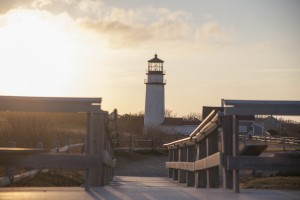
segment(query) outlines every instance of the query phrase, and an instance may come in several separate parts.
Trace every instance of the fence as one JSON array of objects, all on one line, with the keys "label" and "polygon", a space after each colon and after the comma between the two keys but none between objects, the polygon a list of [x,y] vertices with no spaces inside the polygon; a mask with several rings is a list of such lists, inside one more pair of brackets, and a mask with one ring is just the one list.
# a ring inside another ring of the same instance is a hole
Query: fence
[{"label": "fence", "polygon": [[299,138],[291,137],[284,137],[264,136],[254,136],[248,137],[250,136],[244,136],[240,135],[239,137],[242,141],[244,145],[255,144],[266,144],[269,146],[268,149],[278,150],[282,150],[284,151],[289,150],[293,150],[299,148],[300,148],[300,140]]},{"label": "fence", "polygon": [[[43,172],[44,173],[49,171],[49,169],[36,169],[32,170],[19,174],[15,175],[13,169],[9,169],[9,168],[5,170],[7,173],[5,177],[0,177],[0,186],[5,186],[21,180],[28,177],[32,177],[39,173],[39,172]],[[84,149],[85,143],[77,143],[79,144],[74,144],[66,145],[62,147],[51,148],[49,152],[56,153],[63,153],[65,152],[70,153],[70,150],[74,148],[81,147],[82,147],[82,153],[84,153]],[[39,142],[37,145],[38,150],[39,149],[43,149],[43,143]],[[10,143],[13,144],[9,146],[13,147],[16,147],[15,144],[16,143]]]},{"label": "fence", "polygon": [[46,168],[59,168],[82,169],[86,170],[85,177],[85,187],[87,191],[90,186],[103,186],[109,183],[113,176],[113,168],[115,165],[113,146],[110,139],[109,131],[107,126],[108,122],[108,113],[101,110],[101,98],[70,98],[38,97],[20,97],[0,96],[0,111],[43,112],[82,112],[87,113],[87,130],[85,150],[85,154],[81,155],[60,153],[61,154],[45,153],[38,153],[33,149],[4,149],[0,150],[1,156],[0,165],[8,168],[19,167]]},{"label": "fence", "polygon": [[300,102],[249,101],[245,101],[223,100],[224,109],[224,113],[214,111],[210,113],[188,138],[165,144],[169,151],[169,161],[165,164],[169,171],[169,177],[181,183],[186,183],[187,186],[192,186],[204,188],[215,188],[219,187],[219,166],[222,170],[222,182],[223,188],[232,189],[236,192],[239,192],[239,170],[263,170],[267,169],[278,170],[296,170],[300,168],[300,160],[298,156],[286,157],[282,156],[274,157],[262,157],[247,155],[240,155],[239,150],[238,123],[239,118],[243,115],[269,114],[292,115],[300,115]]},{"label": "fence", "polygon": [[185,136],[180,135],[156,134],[158,135],[151,136],[145,135],[125,135],[119,136],[118,140],[116,140],[116,145],[114,149],[117,150],[137,151],[162,150],[166,150],[166,149],[163,144],[174,140]]},{"label": "fence", "polygon": [[128,136],[130,137],[123,137],[118,139],[118,143],[116,148],[114,149],[117,150],[123,150],[134,151],[153,150],[165,150],[165,148],[163,148],[163,145],[164,141],[160,141],[156,139],[142,138],[136,137],[132,135]]}]

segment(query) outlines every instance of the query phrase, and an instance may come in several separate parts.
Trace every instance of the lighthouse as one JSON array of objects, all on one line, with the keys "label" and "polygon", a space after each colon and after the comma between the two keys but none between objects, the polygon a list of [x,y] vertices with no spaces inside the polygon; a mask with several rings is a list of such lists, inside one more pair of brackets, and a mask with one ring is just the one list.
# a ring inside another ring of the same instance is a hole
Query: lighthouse
[{"label": "lighthouse", "polygon": [[164,87],[166,83],[165,79],[164,78],[165,72],[163,69],[163,65],[164,61],[158,58],[156,53],[154,57],[154,58],[148,61],[148,68],[146,72],[147,78],[145,79],[146,89],[145,107],[144,122],[144,129],[146,133],[148,128],[158,128],[159,125],[164,122],[165,108]]}]

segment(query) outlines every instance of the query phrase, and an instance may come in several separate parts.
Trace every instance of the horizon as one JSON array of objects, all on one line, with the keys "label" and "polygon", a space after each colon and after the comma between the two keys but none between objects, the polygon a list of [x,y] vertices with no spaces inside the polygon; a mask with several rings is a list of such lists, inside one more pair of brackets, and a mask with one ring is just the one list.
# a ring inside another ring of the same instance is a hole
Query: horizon
[{"label": "horizon", "polygon": [[[164,60],[164,70],[166,70],[165,102],[166,108],[181,116],[191,113],[201,113],[203,106],[221,106],[221,99],[260,100],[300,100],[300,86],[299,82],[300,72],[300,24],[298,23],[300,2],[295,0],[281,1],[260,1],[242,2],[234,0],[228,1],[192,1],[188,4],[183,2],[163,1],[106,1],[82,0],[76,1],[60,0],[2,0],[0,4],[0,51],[1,55],[0,66],[1,73],[0,86],[0,95],[5,96],[93,97],[103,98],[102,109],[112,111],[115,107],[120,114],[145,112],[145,84],[147,61],[153,58],[156,53],[160,59]],[[287,117],[299,122],[300,117]]]}]

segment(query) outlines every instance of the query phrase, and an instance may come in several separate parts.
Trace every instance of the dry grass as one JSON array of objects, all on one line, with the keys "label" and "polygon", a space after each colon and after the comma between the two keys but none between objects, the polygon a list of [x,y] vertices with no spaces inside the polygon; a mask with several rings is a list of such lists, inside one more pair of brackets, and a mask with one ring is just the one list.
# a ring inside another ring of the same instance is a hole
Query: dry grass
[{"label": "dry grass", "polygon": [[[7,146],[9,142],[15,142],[17,147],[26,147],[35,148],[38,142],[43,142],[45,148],[52,148],[55,141],[61,141],[62,144],[69,142],[75,143],[82,142],[84,135],[83,136],[84,130],[81,125],[85,123],[85,118],[80,114],[76,119],[76,115],[45,113],[19,112],[2,112],[0,115],[2,122],[0,125],[0,146]],[[62,126],[63,123],[67,126]]]},{"label": "dry grass", "polygon": [[243,183],[241,183],[241,188],[248,188],[265,189],[269,189],[288,190],[300,190],[300,177],[298,176],[291,176],[287,177],[276,177],[256,178]]}]

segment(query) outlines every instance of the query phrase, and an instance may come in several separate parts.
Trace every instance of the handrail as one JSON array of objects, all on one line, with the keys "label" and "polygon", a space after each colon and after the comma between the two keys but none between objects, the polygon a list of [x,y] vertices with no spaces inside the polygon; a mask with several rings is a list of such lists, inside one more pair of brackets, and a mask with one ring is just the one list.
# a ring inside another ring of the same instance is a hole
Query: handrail
[{"label": "handrail", "polygon": [[219,115],[220,116],[223,114],[219,111],[217,112],[216,113],[211,120],[207,122],[204,126],[192,139],[198,139],[202,134],[206,133],[206,135],[207,135],[217,128],[218,127],[218,123],[217,125],[219,119]]},{"label": "handrail", "polygon": [[200,124],[190,135],[190,139],[191,138],[198,133],[198,131],[202,129],[215,115],[217,113],[216,110],[213,110]]},{"label": "handrail", "polygon": [[191,133],[189,137],[179,140],[174,141],[170,143],[164,144],[165,147],[169,147],[171,146],[183,144],[187,145],[190,144],[194,144],[196,140],[200,140],[199,139],[205,132],[205,136],[206,136],[218,127],[217,123],[219,119],[219,115],[220,116],[223,114],[219,111],[213,110],[197,128]]},{"label": "handrail", "polygon": [[[13,178],[13,182],[17,182],[27,177],[36,175],[37,173],[41,171],[46,172],[49,170],[47,169],[38,170],[40,169],[35,169],[19,174],[15,175],[12,177],[0,177],[0,186],[5,186],[11,184]],[[54,148],[50,149],[50,152],[56,153],[54,152],[60,153],[65,152],[71,149],[72,148],[83,146],[86,144],[82,143],[78,143],[76,144],[66,145],[62,147],[58,148]]]}]

